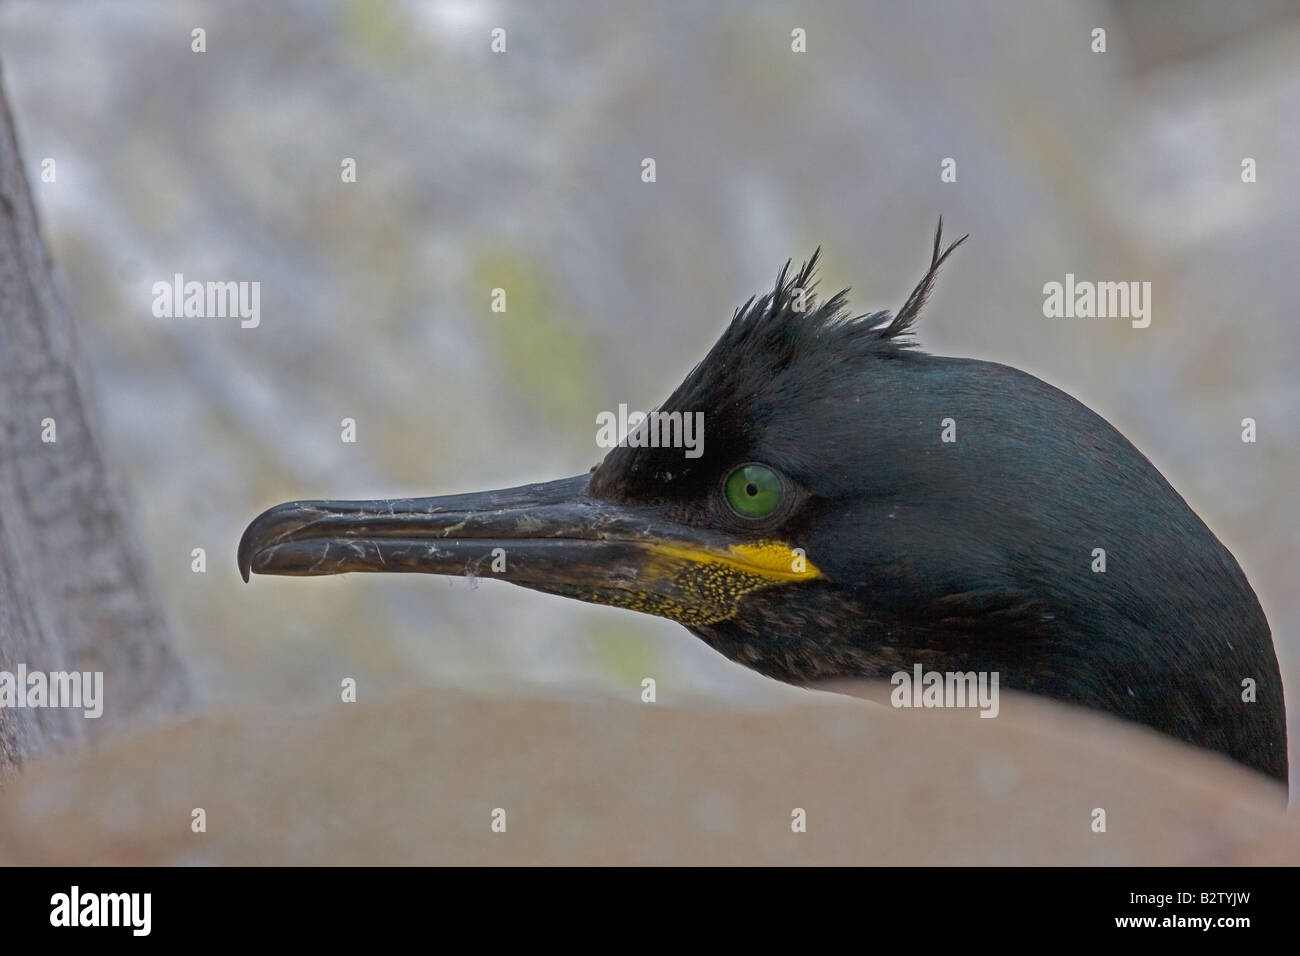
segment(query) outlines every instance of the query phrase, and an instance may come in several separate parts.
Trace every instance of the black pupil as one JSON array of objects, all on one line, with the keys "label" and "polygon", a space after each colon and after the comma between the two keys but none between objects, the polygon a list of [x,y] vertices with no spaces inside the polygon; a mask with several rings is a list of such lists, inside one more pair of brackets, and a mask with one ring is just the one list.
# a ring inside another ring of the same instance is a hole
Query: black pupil
[{"label": "black pupil", "polygon": [[758,494],[759,490],[756,484],[751,482],[746,485],[746,492],[749,496],[753,497]]}]

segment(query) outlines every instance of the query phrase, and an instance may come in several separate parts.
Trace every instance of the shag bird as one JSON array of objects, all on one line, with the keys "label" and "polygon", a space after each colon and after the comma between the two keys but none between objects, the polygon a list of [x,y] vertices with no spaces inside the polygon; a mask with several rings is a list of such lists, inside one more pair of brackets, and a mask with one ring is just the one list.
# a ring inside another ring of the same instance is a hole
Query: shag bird
[{"label": "shag bird", "polygon": [[943,249],[941,220],[928,270],[898,312],[849,316],[845,290],[823,301],[814,296],[817,253],[792,276],[788,261],[771,292],[745,302],[709,352],[658,410],[661,431],[683,416],[703,411],[707,440],[697,458],[635,430],[586,475],[502,490],[417,499],[289,502],[270,508],[249,525],[238,548],[240,574],[320,575],[359,571],[484,574],[540,591],[674,619],[730,659],[781,681],[807,686],[835,678],[888,678],[899,671],[998,672],[1001,685],[1112,713],[1230,757],[1285,782],[1287,755],[1283,691],[1267,619],[1238,563],[1149,461],[1112,426],[1075,399],[1023,371],[990,362],[930,355],[915,348],[910,334],[945,259],[963,239]]}]

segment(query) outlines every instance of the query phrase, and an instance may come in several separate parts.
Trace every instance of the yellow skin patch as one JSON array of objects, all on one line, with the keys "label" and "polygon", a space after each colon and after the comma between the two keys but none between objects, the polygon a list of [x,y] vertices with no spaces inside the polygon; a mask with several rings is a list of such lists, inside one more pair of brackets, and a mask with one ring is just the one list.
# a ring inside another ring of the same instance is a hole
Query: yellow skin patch
[{"label": "yellow skin patch", "polygon": [[815,579],[821,576],[820,570],[784,543],[771,541],[731,546],[725,551],[708,550],[682,544],[655,542],[644,545],[646,550],[667,560],[648,563],[643,572],[662,586],[656,592],[602,588],[583,596],[590,602],[620,607],[667,618],[687,626],[703,626],[735,617],[741,596],[760,589]]},{"label": "yellow skin patch", "polygon": [[649,545],[649,550],[672,557],[708,564],[719,564],[747,573],[783,582],[810,580],[820,576],[820,571],[804,556],[797,553],[785,543],[776,541],[765,541],[752,544],[732,545],[724,552],[696,548],[691,546],[657,542]]}]

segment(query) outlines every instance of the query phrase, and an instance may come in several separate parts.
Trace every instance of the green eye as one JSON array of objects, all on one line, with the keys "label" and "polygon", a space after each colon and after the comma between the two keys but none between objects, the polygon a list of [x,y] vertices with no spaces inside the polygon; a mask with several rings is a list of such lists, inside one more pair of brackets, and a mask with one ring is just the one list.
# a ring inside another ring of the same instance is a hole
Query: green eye
[{"label": "green eye", "polygon": [[738,515],[749,518],[761,518],[771,514],[780,504],[782,496],[782,483],[777,474],[767,467],[757,464],[748,464],[736,468],[726,479],[724,491],[727,502]]}]

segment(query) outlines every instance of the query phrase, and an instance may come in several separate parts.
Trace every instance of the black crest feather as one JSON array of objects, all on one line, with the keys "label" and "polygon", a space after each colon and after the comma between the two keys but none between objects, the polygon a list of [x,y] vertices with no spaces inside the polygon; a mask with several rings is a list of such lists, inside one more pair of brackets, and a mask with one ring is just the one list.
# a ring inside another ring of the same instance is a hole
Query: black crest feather
[{"label": "black crest feather", "polygon": [[[910,331],[933,288],[939,267],[965,237],[943,249],[941,219],[929,268],[896,316],[887,311],[854,316],[849,313],[847,288],[822,301],[815,296],[820,247],[793,273],[790,259],[780,268],[773,290],[744,302],[708,353],[658,409],[663,412],[708,413],[709,456],[733,457],[764,431],[769,421],[792,422],[788,409],[808,407],[810,396],[835,396],[859,377],[872,374],[872,359],[900,357],[914,346],[903,334]],[[664,494],[671,473],[680,484],[707,463],[683,460],[680,450],[622,446],[613,449],[593,475],[592,491],[598,494]]]},{"label": "black crest feather", "polygon": [[882,337],[891,339],[909,331],[915,323],[933,289],[939,268],[952,252],[968,238],[968,234],[953,242],[942,251],[942,218],[940,216],[934,239],[931,262],[926,274],[914,289],[894,318],[882,331]]},{"label": "black crest feather", "polygon": [[663,406],[667,410],[716,409],[720,401],[751,406],[761,396],[779,396],[787,378],[795,378],[799,387],[817,389],[851,369],[861,371],[864,358],[896,356],[914,344],[900,337],[911,330],[935,284],[938,269],[966,236],[943,248],[940,217],[929,267],[896,316],[886,310],[852,317],[847,309],[848,288],[820,302],[816,295],[820,246],[792,276],[790,259],[781,267],[772,291],[745,301],[702,362],[686,378]]},{"label": "black crest feather", "polygon": [[[820,338],[824,332],[836,332],[874,351],[883,343],[890,343],[891,348],[908,348],[912,343],[898,340],[912,330],[935,286],[938,270],[954,250],[969,238],[968,233],[945,247],[943,243],[943,222],[940,216],[934,238],[929,268],[896,314],[884,311],[849,317],[846,310],[849,289],[842,290],[824,302],[818,303],[815,294],[821,249],[817,248],[797,272],[790,277],[791,260],[787,260],[779,272],[772,292],[747,300],[734,314],[731,331],[723,339],[743,337],[737,334],[761,326],[781,330],[781,337],[796,342],[806,336]],[[804,335],[797,334],[796,325],[803,326]]]}]

